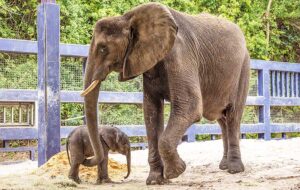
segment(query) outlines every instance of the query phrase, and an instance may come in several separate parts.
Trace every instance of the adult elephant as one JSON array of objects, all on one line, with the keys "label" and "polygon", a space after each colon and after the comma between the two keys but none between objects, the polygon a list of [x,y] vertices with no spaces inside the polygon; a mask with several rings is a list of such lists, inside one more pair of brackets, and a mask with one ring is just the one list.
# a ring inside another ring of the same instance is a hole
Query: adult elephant
[{"label": "adult elephant", "polygon": [[[187,167],[178,154],[176,149],[180,140],[190,125],[203,117],[209,120],[217,120],[221,126],[224,146],[224,153],[219,169],[228,169],[229,173],[243,172],[244,168],[241,158],[239,143],[240,123],[247,95],[249,78],[249,56],[243,34],[237,25],[223,19],[207,14],[202,14],[195,16],[188,15],[174,10],[157,3],[148,3],[137,7],[121,16],[102,19],[96,23],[90,47],[85,78],[85,91],[81,94],[84,96],[86,116],[89,133],[95,155],[93,158],[85,160],[85,165],[95,165],[102,160],[102,151],[97,133],[97,103],[101,81],[105,80],[106,76],[113,71],[120,72],[119,80],[124,81],[143,74],[144,98],[144,115],[149,146],[149,158],[150,172],[146,184],[163,183],[165,178],[169,179],[178,177]],[[164,99],[171,102],[171,111],[169,120],[165,131],[163,115]]]}]

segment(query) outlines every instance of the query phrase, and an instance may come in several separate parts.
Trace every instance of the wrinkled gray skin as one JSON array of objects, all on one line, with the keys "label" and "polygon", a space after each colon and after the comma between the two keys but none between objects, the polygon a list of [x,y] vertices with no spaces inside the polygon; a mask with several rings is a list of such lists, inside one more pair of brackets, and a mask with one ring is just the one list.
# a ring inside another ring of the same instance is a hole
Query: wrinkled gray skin
[{"label": "wrinkled gray skin", "polygon": [[[198,121],[203,117],[211,121],[217,120],[221,127],[224,147],[224,153],[219,169],[226,170],[230,173],[244,172],[244,166],[241,160],[239,141],[240,131],[240,125],[248,90],[250,61],[243,33],[238,26],[224,19],[207,14],[201,14],[194,16],[179,12],[157,3],[149,3],[137,7],[123,15],[101,19],[96,23],[90,48],[85,76],[85,93],[93,81],[101,81],[94,89],[85,96],[85,105],[87,125],[94,150],[97,154],[93,158],[85,160],[84,165],[94,165],[101,161],[101,144],[95,136],[97,129],[97,106],[100,84],[111,71],[120,72],[119,81],[128,80],[142,74],[143,78],[144,96],[143,104],[145,121],[149,146],[149,153],[148,160],[150,167],[150,171],[146,184],[163,184],[166,179],[176,178],[185,171],[186,165],[177,152],[178,143],[191,124]],[[171,109],[170,117],[165,130],[163,114],[164,100],[170,101]]]},{"label": "wrinkled gray skin", "polygon": [[[121,154],[126,155],[127,161],[127,166],[128,172],[125,178],[126,178],[130,175],[131,167],[131,158],[130,143],[128,138],[126,134],[119,129],[115,127],[102,127],[99,129],[99,133],[98,137],[102,143],[102,147],[104,151],[104,158],[102,162],[98,166],[98,178],[96,183],[99,184],[103,183],[108,183],[112,182],[108,175],[108,169],[107,171],[108,161],[108,154],[109,150],[120,153]],[[89,139],[87,127],[82,126],[75,129],[71,132],[67,138],[66,144],[66,148],[69,161],[71,167],[69,173],[69,178],[73,180],[78,183],[81,182],[78,175],[79,173],[79,166],[83,163],[86,158],[94,155],[92,147]]]}]

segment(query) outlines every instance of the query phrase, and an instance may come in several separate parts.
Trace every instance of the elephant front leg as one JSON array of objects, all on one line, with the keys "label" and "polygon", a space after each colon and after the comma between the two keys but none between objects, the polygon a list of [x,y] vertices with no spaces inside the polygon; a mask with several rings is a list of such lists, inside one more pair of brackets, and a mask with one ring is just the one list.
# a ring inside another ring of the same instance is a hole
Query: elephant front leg
[{"label": "elephant front leg", "polygon": [[195,121],[199,121],[202,115],[202,100],[197,96],[191,96],[188,95],[184,96],[179,96],[173,101],[171,101],[171,115],[167,127],[163,133],[159,140],[159,152],[162,158],[164,166],[164,176],[168,179],[176,178],[185,171],[186,167],[185,163],[179,156],[177,151],[177,147],[182,137],[186,131]]},{"label": "elephant front leg", "polygon": [[148,153],[148,161],[150,166],[150,170],[149,175],[146,181],[147,186],[148,185],[155,184],[164,184],[166,181],[163,176],[163,166],[160,155],[159,156],[158,145],[158,140],[162,133],[164,129],[163,116],[163,100],[156,97],[150,94],[146,88],[144,91],[144,116],[148,141],[149,152]]},{"label": "elephant front leg", "polygon": [[[113,181],[109,178],[108,173],[108,152],[109,150],[105,148],[104,149],[104,157],[103,161],[99,164],[98,165],[98,177],[96,183],[96,184],[109,183],[113,183]],[[104,144],[103,141],[102,144]]]}]

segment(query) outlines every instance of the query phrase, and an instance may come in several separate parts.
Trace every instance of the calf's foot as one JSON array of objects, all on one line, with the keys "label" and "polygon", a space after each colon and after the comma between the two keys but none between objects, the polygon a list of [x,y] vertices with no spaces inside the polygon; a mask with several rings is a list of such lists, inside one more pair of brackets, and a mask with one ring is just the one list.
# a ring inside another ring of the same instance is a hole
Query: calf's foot
[{"label": "calf's foot", "polygon": [[77,176],[73,176],[69,175],[68,178],[79,184],[81,183],[81,181],[79,177]]},{"label": "calf's foot", "polygon": [[96,184],[100,185],[98,184],[109,183],[115,183],[108,177],[106,178],[99,178],[101,179],[98,178],[96,182]]}]

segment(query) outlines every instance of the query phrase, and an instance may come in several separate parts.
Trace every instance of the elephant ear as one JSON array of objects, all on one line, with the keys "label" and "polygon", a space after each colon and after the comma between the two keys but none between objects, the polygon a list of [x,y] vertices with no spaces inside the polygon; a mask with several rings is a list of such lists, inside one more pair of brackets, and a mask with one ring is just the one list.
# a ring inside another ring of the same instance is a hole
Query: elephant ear
[{"label": "elephant ear", "polygon": [[114,151],[116,150],[117,146],[116,140],[116,136],[117,134],[115,132],[111,131],[109,133],[105,133],[101,134],[101,136],[102,138],[109,148],[110,149]]},{"label": "elephant ear", "polygon": [[129,43],[125,57],[123,68],[123,76],[120,77],[125,80],[132,78],[141,74],[152,68],[156,63],[163,59],[166,55],[173,47],[177,32],[177,26],[173,17],[171,13],[168,8],[158,3],[149,3],[137,7],[124,15],[129,21],[131,32],[129,39]]}]

